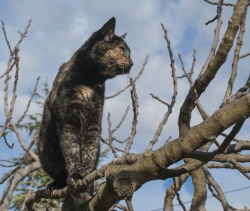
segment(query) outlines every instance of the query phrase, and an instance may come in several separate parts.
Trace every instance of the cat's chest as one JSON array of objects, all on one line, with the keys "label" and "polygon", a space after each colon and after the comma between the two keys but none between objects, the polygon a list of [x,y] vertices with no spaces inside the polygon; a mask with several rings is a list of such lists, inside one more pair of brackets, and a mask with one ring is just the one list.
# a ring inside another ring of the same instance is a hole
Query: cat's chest
[{"label": "cat's chest", "polygon": [[93,87],[85,85],[79,85],[81,86],[77,86],[75,90],[75,95],[77,99],[87,106],[87,105],[92,107],[92,106],[96,107],[103,106],[104,100],[104,88],[103,86],[97,87],[97,85]]},{"label": "cat's chest", "polygon": [[81,100],[88,101],[90,101],[97,97],[95,91],[89,86],[82,85],[82,86],[77,87],[76,92],[77,97]]}]

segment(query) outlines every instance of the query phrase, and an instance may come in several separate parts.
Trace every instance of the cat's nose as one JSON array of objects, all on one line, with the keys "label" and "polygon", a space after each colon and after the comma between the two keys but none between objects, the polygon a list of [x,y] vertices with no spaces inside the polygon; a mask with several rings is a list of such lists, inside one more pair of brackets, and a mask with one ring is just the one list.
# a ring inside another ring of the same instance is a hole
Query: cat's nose
[{"label": "cat's nose", "polygon": [[129,63],[131,67],[132,65],[133,67],[133,61],[130,59]]}]

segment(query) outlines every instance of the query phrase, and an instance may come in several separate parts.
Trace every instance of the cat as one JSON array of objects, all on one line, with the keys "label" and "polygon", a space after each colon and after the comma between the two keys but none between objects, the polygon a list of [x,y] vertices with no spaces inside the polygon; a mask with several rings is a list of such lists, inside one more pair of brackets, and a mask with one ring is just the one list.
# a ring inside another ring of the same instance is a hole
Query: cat
[{"label": "cat", "polygon": [[54,81],[52,89],[45,103],[42,121],[39,132],[38,145],[38,153],[42,168],[54,181],[46,187],[50,190],[60,189],[68,185],[73,187],[77,181],[96,169],[100,151],[101,122],[102,118],[105,94],[105,81],[121,74],[128,74],[133,64],[130,55],[130,50],[124,39],[126,34],[120,37],[114,34],[116,19],[113,17],[107,22],[97,31],[93,33],[90,37],[75,53],[67,63],[62,64]]}]

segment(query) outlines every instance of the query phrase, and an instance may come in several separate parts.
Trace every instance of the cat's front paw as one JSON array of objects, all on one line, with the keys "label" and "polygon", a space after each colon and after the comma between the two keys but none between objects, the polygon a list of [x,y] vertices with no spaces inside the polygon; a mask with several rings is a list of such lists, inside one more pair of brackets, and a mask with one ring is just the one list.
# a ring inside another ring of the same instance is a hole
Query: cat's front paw
[{"label": "cat's front paw", "polygon": [[76,186],[75,185],[78,181],[79,180],[83,178],[78,174],[73,174],[71,175],[67,178],[67,185],[72,188],[72,187]]},{"label": "cat's front paw", "polygon": [[51,183],[47,185],[46,189],[51,193],[54,191],[52,190],[59,190],[65,187],[66,185],[66,183],[65,182],[61,182],[54,180],[56,181],[54,181]]}]

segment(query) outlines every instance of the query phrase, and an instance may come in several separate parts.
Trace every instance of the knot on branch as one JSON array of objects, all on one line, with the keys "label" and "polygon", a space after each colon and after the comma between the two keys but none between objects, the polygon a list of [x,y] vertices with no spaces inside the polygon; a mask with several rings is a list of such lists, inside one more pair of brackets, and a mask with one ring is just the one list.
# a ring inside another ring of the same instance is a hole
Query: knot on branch
[{"label": "knot on branch", "polygon": [[116,193],[117,193],[119,197],[124,197],[122,198],[130,196],[134,191],[134,190],[131,178],[119,178],[119,179],[115,181],[114,185],[114,189]]}]

